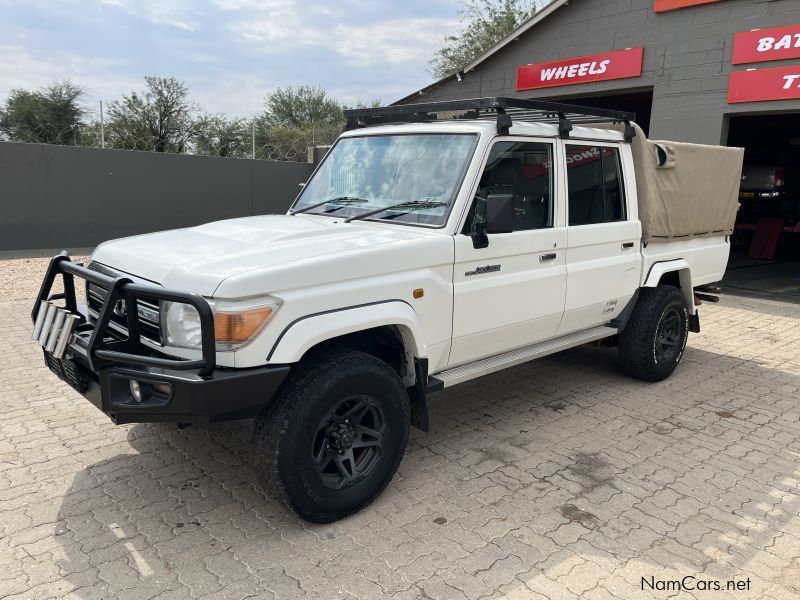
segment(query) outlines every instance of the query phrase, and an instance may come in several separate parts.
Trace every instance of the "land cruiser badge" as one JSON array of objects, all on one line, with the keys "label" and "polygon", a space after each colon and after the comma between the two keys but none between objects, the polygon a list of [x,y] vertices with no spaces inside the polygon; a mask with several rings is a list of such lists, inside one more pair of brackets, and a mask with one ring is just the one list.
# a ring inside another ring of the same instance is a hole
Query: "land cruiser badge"
[{"label": "land cruiser badge", "polygon": [[468,276],[480,275],[495,272],[501,271],[501,265],[486,265],[488,266],[478,267],[474,270],[465,273],[465,276],[470,277]]}]

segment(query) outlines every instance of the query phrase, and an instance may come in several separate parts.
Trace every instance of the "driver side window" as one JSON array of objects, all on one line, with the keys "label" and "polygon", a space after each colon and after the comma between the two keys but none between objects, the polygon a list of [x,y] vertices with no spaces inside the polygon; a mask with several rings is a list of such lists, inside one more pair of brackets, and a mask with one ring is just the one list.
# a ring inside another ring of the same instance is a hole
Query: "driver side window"
[{"label": "driver side window", "polygon": [[477,196],[470,209],[464,233],[471,233],[485,216],[484,211],[485,202],[481,200],[493,194],[509,194],[513,195],[514,217],[514,231],[519,231],[549,228],[553,226],[553,145],[541,142],[519,142],[505,141],[495,143],[491,150],[478,187]]}]

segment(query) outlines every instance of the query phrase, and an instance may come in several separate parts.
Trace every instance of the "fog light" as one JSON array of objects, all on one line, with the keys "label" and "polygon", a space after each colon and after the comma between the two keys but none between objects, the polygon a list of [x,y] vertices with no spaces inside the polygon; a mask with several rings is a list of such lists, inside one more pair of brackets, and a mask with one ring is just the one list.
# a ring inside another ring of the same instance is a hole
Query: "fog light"
[{"label": "fog light", "polygon": [[137,403],[141,403],[143,399],[142,395],[142,391],[139,382],[135,380],[130,380],[130,391],[133,398]]}]

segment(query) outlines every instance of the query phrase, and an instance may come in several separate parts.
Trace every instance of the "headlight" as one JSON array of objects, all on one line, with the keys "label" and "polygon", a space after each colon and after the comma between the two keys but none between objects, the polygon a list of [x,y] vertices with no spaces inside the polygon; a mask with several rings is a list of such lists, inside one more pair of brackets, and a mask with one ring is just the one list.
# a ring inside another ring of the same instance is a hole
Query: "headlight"
[{"label": "headlight", "polygon": [[[241,347],[253,339],[266,325],[283,302],[278,298],[268,296],[243,300],[218,300],[206,299],[214,315],[214,328],[217,350],[231,350]],[[202,338],[199,313],[189,304],[166,302],[162,306],[162,327],[165,344],[169,346],[196,349],[200,349]]]}]

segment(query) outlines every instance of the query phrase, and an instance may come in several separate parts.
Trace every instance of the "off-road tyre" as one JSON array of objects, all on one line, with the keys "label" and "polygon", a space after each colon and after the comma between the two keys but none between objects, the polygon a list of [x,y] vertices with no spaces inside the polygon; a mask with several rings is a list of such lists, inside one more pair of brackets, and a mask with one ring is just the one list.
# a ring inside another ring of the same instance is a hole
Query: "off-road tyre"
[{"label": "off-road tyre", "polygon": [[[410,423],[410,403],[408,394],[395,370],[386,363],[366,353],[350,350],[334,350],[315,353],[304,359],[289,376],[265,414],[256,424],[256,461],[259,474],[266,491],[284,503],[300,517],[310,522],[329,523],[356,512],[368,505],[380,494],[395,474],[407,446]],[[359,403],[363,414],[360,421],[344,416]],[[382,427],[380,436],[365,434],[362,430],[377,431]],[[354,446],[376,442],[380,438],[380,445]]]},{"label": "off-road tyre", "polygon": [[685,350],[689,329],[689,312],[684,296],[678,288],[667,285],[661,285],[655,288],[641,288],[637,303],[625,328],[618,336],[618,359],[621,370],[626,374],[645,381],[655,382],[663,380],[670,376],[680,362]]}]

